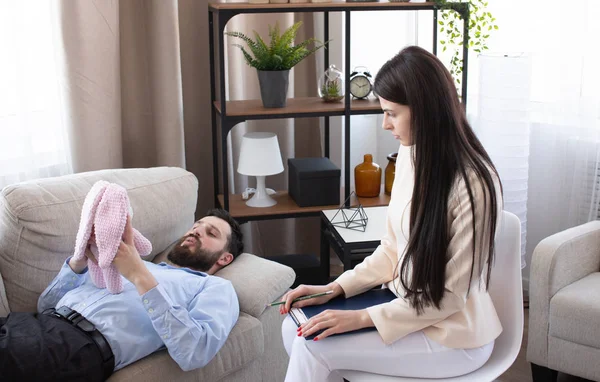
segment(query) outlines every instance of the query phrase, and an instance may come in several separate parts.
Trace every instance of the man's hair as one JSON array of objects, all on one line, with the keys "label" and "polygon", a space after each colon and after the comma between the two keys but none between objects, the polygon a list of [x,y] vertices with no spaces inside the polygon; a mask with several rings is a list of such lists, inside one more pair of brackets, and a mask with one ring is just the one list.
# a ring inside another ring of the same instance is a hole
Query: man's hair
[{"label": "man's hair", "polygon": [[207,212],[206,216],[213,216],[221,219],[225,221],[230,225],[231,229],[231,235],[228,236],[227,245],[227,251],[232,254],[234,259],[238,257],[242,253],[244,248],[243,241],[243,234],[241,231],[240,225],[238,223],[226,210],[220,209],[212,209]]}]

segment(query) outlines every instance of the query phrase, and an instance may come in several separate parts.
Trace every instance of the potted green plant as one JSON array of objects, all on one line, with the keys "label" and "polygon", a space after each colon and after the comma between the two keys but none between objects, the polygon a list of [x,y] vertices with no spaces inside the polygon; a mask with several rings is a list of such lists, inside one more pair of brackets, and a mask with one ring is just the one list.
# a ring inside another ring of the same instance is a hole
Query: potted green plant
[{"label": "potted green plant", "polygon": [[443,52],[450,50],[452,55],[450,59],[450,71],[457,85],[461,85],[461,80],[463,61],[461,55],[461,51],[464,41],[462,32],[464,24],[463,15],[452,8],[452,4],[459,3],[469,3],[469,18],[468,23],[469,37],[468,48],[477,53],[481,53],[488,49],[487,42],[492,31],[497,30],[496,18],[487,10],[488,0],[434,0],[441,11],[438,20],[438,24],[439,31],[446,37],[441,37],[439,42],[442,46]]},{"label": "potted green plant", "polygon": [[324,84],[321,87],[321,98],[326,102],[336,102],[340,101],[344,97],[341,92],[340,87],[339,81],[335,80],[326,80]]},{"label": "potted green plant", "polygon": [[334,65],[330,65],[329,67],[322,75],[319,79],[318,86],[318,92],[321,99],[325,102],[336,102],[341,101],[344,97],[344,74]]},{"label": "potted green plant", "polygon": [[298,44],[294,45],[297,32],[302,23],[298,22],[281,33],[278,23],[273,27],[269,25],[269,34],[270,40],[268,45],[255,30],[253,39],[240,32],[227,32],[226,35],[241,39],[246,43],[248,50],[240,44],[233,45],[240,48],[247,64],[257,69],[263,106],[269,108],[285,107],[286,103],[290,69],[307,57],[327,44],[311,38]]}]

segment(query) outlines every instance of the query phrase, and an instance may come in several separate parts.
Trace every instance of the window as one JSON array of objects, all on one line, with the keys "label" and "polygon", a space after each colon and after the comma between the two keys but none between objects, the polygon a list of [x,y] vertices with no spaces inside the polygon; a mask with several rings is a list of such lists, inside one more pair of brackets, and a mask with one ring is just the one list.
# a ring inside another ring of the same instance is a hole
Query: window
[{"label": "window", "polygon": [[62,120],[62,109],[60,101],[58,67],[56,61],[56,43],[59,31],[53,25],[51,2],[25,1],[0,1],[0,72],[0,188],[12,183],[40,177],[63,175],[71,172],[68,156],[68,143],[65,125]]}]

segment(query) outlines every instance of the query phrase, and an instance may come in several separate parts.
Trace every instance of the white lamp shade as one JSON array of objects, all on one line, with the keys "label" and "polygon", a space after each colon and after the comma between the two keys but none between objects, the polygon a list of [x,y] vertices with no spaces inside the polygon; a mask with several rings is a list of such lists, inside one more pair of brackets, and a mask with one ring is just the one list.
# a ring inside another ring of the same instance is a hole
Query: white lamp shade
[{"label": "white lamp shade", "polygon": [[238,167],[237,172],[243,175],[254,176],[267,176],[277,174],[284,171],[282,160],[277,137],[275,133],[260,132],[246,133],[242,139]]}]

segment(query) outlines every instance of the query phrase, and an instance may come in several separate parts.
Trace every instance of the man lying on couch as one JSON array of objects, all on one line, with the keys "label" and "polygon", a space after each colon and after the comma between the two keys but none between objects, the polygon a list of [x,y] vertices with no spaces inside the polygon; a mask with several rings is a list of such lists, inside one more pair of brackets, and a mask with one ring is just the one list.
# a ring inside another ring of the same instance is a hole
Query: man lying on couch
[{"label": "man lying on couch", "polygon": [[[119,272],[126,280],[122,294],[111,294],[94,286],[87,274],[86,258],[78,262],[68,258],[59,273],[38,299],[38,314],[24,313],[12,313],[6,318],[0,318],[0,369],[3,380],[58,380],[62,381],[79,380],[93,381],[106,379],[111,373],[164,347],[184,371],[206,366],[224,344],[239,315],[239,306],[236,294],[230,281],[210,275],[232,262],[243,250],[242,234],[236,221],[225,210],[211,210],[205,217],[194,223],[193,227],[177,242],[167,257],[169,263],[154,264],[141,259],[134,245],[131,224],[128,218],[123,239],[113,262]],[[95,261],[88,245],[85,256]]]}]

